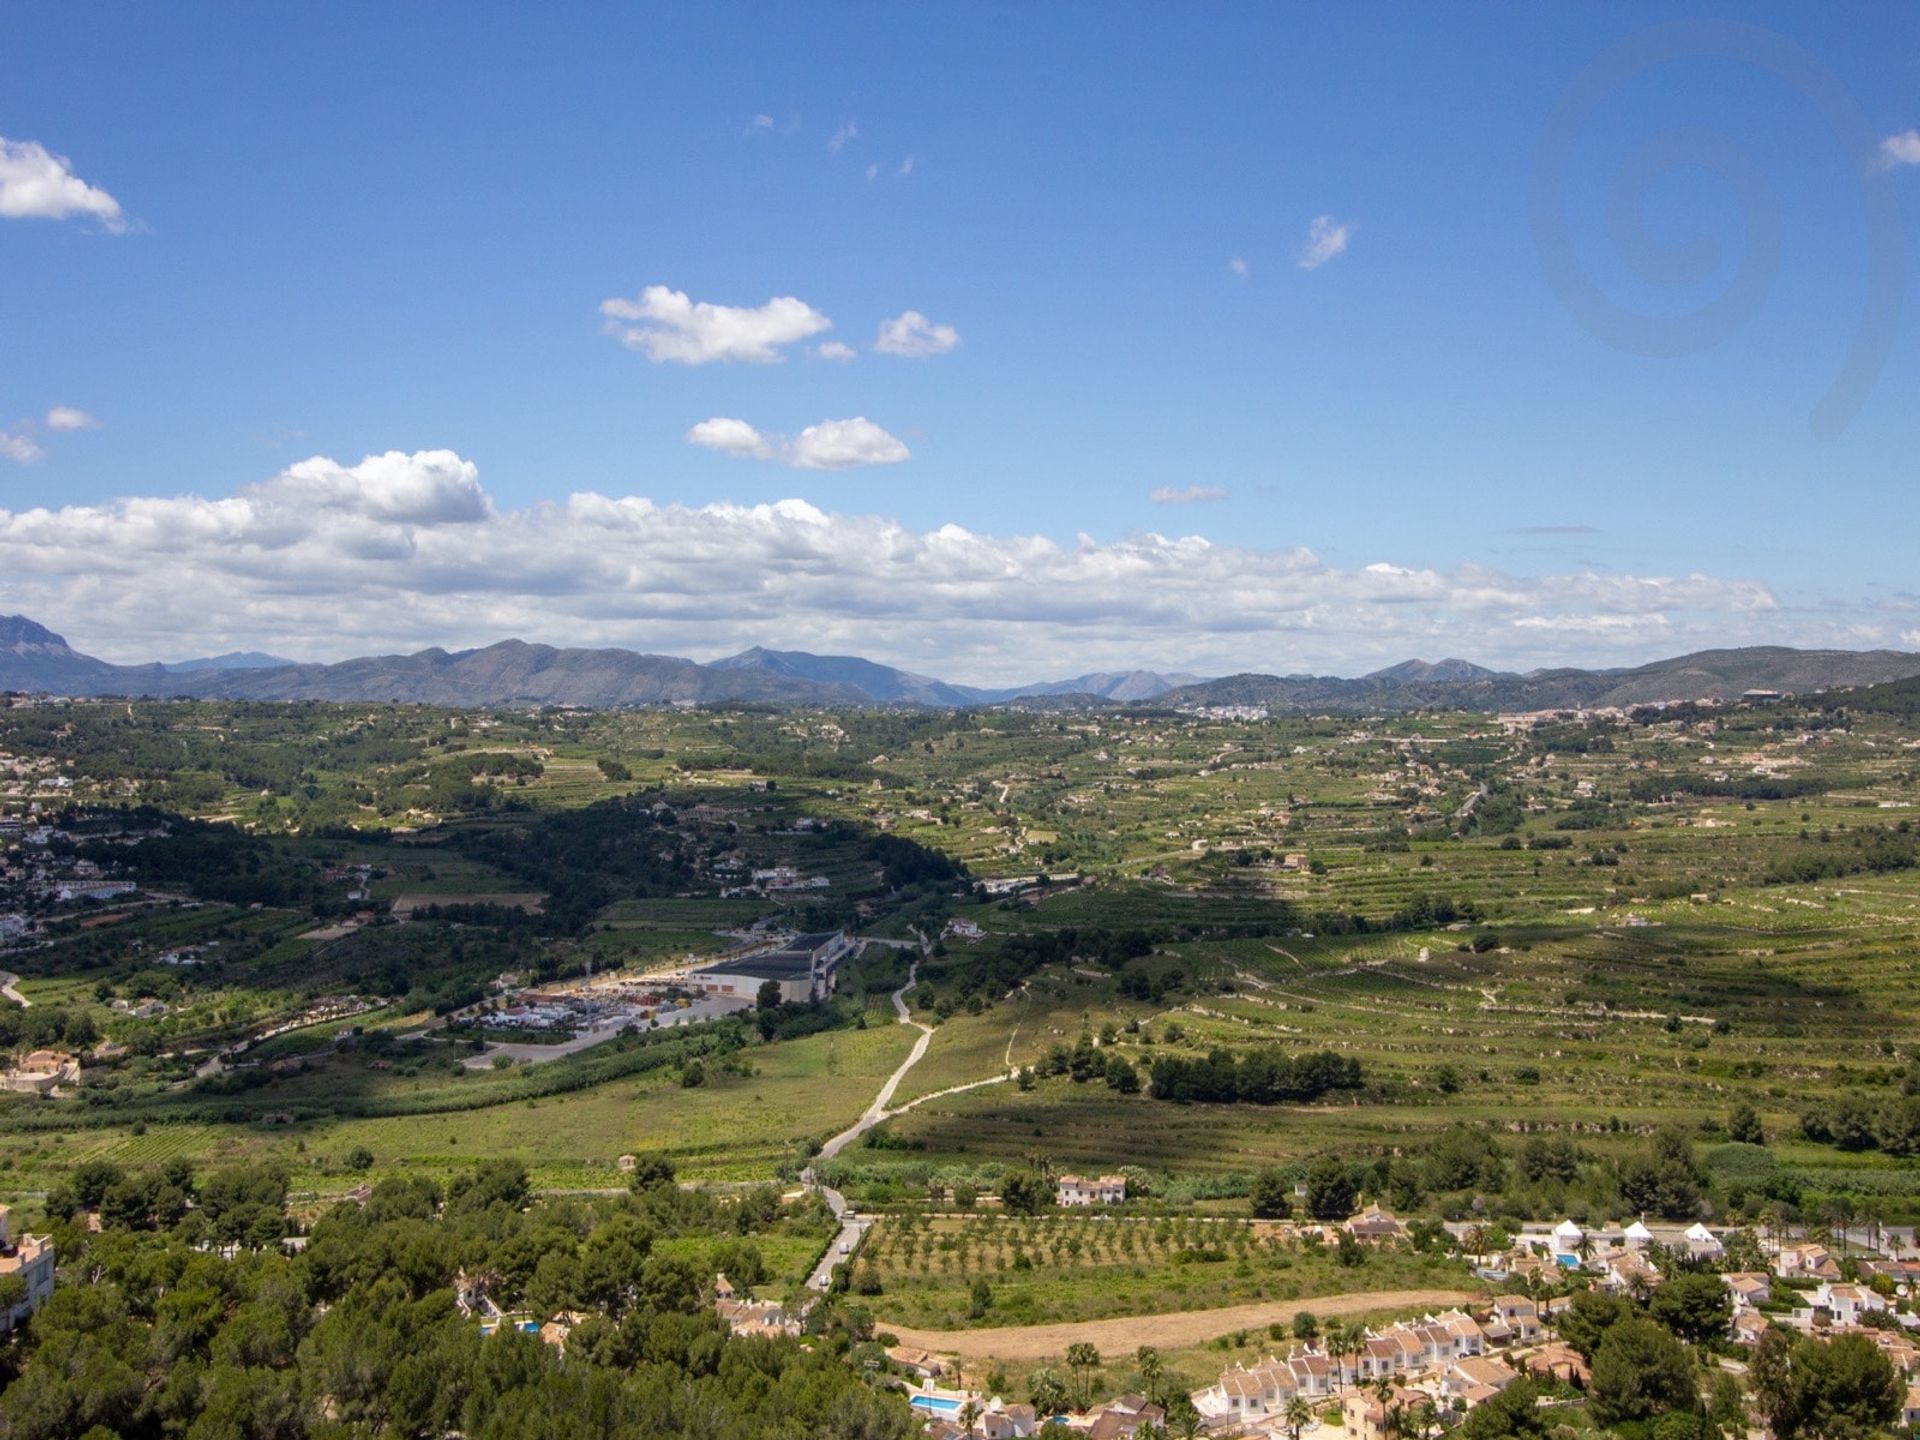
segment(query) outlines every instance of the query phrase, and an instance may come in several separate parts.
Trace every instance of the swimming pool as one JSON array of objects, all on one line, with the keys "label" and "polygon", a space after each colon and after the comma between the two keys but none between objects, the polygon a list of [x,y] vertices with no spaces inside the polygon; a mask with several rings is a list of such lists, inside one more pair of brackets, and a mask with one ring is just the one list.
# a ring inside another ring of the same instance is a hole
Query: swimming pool
[{"label": "swimming pool", "polygon": [[956,1414],[962,1407],[963,1401],[951,1397],[932,1395],[915,1395],[910,1398],[910,1405],[933,1414],[942,1415]]}]

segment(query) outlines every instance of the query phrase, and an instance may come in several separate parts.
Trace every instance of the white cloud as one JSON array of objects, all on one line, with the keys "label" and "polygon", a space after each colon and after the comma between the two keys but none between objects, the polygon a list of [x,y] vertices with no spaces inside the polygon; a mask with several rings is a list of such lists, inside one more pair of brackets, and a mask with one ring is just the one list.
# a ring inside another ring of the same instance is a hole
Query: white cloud
[{"label": "white cloud", "polygon": [[865,175],[868,182],[872,182],[877,178],[880,168],[877,162],[868,164],[865,170]]},{"label": "white cloud", "polygon": [[1920,628],[1902,632],[1898,638],[1901,644],[1920,651]]},{"label": "white cloud", "polygon": [[83,181],[72,172],[71,162],[34,141],[13,141],[0,136],[0,218],[29,218],[59,220],[75,215],[91,215],[110,231],[119,233],[128,228],[119,202],[104,190]]},{"label": "white cloud", "polygon": [[746,421],[730,417],[713,417],[698,423],[689,429],[684,437],[689,443],[728,454],[758,458],[772,458],[772,448],[762,434]]},{"label": "white cloud", "polygon": [[771,132],[774,128],[775,122],[770,115],[764,113],[754,114],[750,122],[750,130],[756,133],[762,133]]},{"label": "white cloud", "polygon": [[59,432],[99,428],[100,422],[86,411],[71,407],[55,406],[47,412],[44,422],[49,430]]},{"label": "white cloud", "polygon": [[43,457],[44,449],[28,435],[7,431],[0,431],[0,456],[18,463],[30,463]]},{"label": "white cloud", "polygon": [[789,463],[797,468],[830,470],[860,466],[897,463],[910,458],[910,452],[903,442],[879,426],[862,417],[824,421],[804,429],[791,445]]},{"label": "white cloud", "polygon": [[838,153],[846,144],[859,137],[860,132],[856,123],[849,119],[835,130],[827,141],[827,148],[832,152]]},{"label": "white cloud", "polygon": [[[1153,534],[1060,542],[1036,534],[985,534],[952,524],[917,530],[885,516],[829,513],[801,500],[692,507],[587,492],[507,510],[490,504],[469,461],[444,451],[376,456],[348,465],[319,456],[225,498],[147,496],[58,508],[0,509],[0,611],[28,613],[113,660],[147,659],[217,630],[221,645],[327,657],[485,643],[511,635],[569,645],[626,645],[669,654],[717,655],[757,644],[876,654],[959,680],[1006,682],[1013,654],[1017,679],[1159,663],[1216,675],[1243,669],[1357,673],[1418,654],[1457,653],[1497,666],[1629,663],[1718,644],[1831,644],[1841,625],[1875,618],[1866,604],[1832,614],[1782,609],[1762,582],[1697,575],[1508,574],[1479,566],[1333,566],[1305,548],[1264,548]],[[860,448],[853,421],[818,427],[790,442],[822,462]],[[1847,643],[1895,643],[1914,621],[1902,615]]]},{"label": "white cloud", "polygon": [[1242,257],[1234,256],[1227,261],[1227,268],[1231,274],[1240,279],[1247,279],[1250,274],[1250,267],[1247,261]]},{"label": "white cloud", "polygon": [[690,443],[739,457],[776,461],[797,469],[830,470],[901,462],[911,457],[908,448],[896,437],[862,416],[843,420],[825,420],[803,429],[797,437],[767,436],[745,421],[731,417],[714,417],[694,425],[684,437]]},{"label": "white cloud", "polygon": [[795,297],[776,297],[756,309],[692,302],[686,294],[657,285],[645,288],[637,300],[615,297],[603,301],[600,308],[608,331],[630,348],[644,351],[653,361],[696,365],[719,361],[770,363],[784,358],[779,347],[795,344],[831,327],[830,319]]},{"label": "white cloud", "polygon": [[329,511],[384,524],[419,525],[463,524],[483,520],[491,508],[478,482],[477,467],[449,450],[408,453],[393,451],[369,457],[350,467],[323,456],[297,462],[267,482],[242,490],[242,496],[270,506],[306,511]]},{"label": "white cloud", "polygon": [[1320,215],[1311,222],[1307,239],[1298,261],[1299,267],[1308,270],[1317,269],[1346,251],[1356,226],[1352,221],[1337,222],[1331,215]]},{"label": "white cloud", "polygon": [[836,341],[828,341],[817,346],[814,353],[818,359],[841,362],[854,360],[858,353],[849,345]]},{"label": "white cloud", "polygon": [[910,310],[881,323],[874,347],[877,352],[907,358],[923,358],[949,353],[960,345],[960,335],[952,326],[934,323],[918,311]]},{"label": "white cloud", "polygon": [[1887,167],[1920,165],[1920,129],[1911,129],[1888,137],[1881,142],[1880,155],[1882,165]]},{"label": "white cloud", "polygon": [[896,174],[902,178],[910,177],[914,173],[916,166],[916,157],[909,153],[901,161]]},{"label": "white cloud", "polygon": [[1149,497],[1154,504],[1176,504],[1220,501],[1227,498],[1228,492],[1219,486],[1193,485],[1181,488],[1159,487],[1152,491]]}]

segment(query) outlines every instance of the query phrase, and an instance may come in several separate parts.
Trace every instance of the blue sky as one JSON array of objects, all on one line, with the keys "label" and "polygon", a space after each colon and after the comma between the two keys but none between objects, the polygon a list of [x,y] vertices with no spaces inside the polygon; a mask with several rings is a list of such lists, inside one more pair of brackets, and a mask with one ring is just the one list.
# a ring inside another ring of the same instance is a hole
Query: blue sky
[{"label": "blue sky", "polygon": [[[1906,318],[1828,436],[1809,427],[1870,306],[1884,315],[1910,286],[1919,243],[1920,15],[1911,8],[1421,7],[842,5],[819,7],[159,7],[13,4],[0,23],[0,231],[0,608],[26,610],[95,652],[128,659],[244,644],[314,656],[521,635],[713,656],[754,642],[856,651],[973,680],[1115,665],[1358,671],[1420,652],[1506,664],[1622,662],[1724,641],[1920,647],[1913,490],[1920,341]],[[1773,230],[1778,257],[1749,314],[1674,358],[1648,358],[1594,333],[1557,293],[1539,249],[1531,172],[1582,72],[1679,20],[1678,56],[1609,75],[1551,178],[1581,274],[1630,315],[1696,315]],[[832,324],[751,357],[689,364],[622,344],[602,306],[650,287],[745,311],[788,296]],[[1609,215],[1637,216],[1653,246],[1710,242],[1695,281],[1665,289],[1634,272]],[[882,322],[924,316],[940,354],[876,354]],[[1740,171],[1678,167],[1704,130],[1738,145]],[[611,532],[569,494],[653,502]],[[50,163],[110,202],[22,188]],[[686,438],[712,419],[744,422],[722,450]],[[1644,205],[1614,205],[1612,186],[1645,173]],[[1345,246],[1304,267],[1314,223]],[[54,429],[55,406],[98,423]]]}]

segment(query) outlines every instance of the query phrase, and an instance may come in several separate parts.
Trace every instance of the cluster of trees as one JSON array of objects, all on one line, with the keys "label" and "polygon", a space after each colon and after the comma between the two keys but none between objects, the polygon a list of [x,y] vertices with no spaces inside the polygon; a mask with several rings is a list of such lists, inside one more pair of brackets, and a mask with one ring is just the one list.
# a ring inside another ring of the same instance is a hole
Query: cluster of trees
[{"label": "cluster of trees", "polygon": [[1811,1107],[1801,1115],[1801,1130],[1807,1139],[1852,1151],[1879,1149],[1896,1156],[1920,1155],[1920,1095],[1901,1095],[1874,1106],[1858,1096],[1846,1096],[1830,1104]]},{"label": "cluster of trees", "polygon": [[[1554,1322],[1557,1331],[1590,1362],[1589,1414],[1598,1425],[1617,1434],[1661,1440],[1697,1440],[1748,1433],[1751,1419],[1737,1379],[1725,1370],[1702,1370],[1704,1356],[1723,1345],[1731,1307],[1725,1287],[1715,1276],[1680,1274],[1664,1283],[1645,1305],[1597,1292],[1577,1292]],[[1903,1387],[1892,1364],[1866,1336],[1845,1335],[1828,1342],[1774,1328],[1762,1335],[1748,1370],[1752,1401],[1776,1440],[1857,1440],[1893,1429],[1902,1413]],[[1551,1413],[1538,1410],[1539,1387],[1524,1379],[1470,1413],[1460,1428],[1465,1440],[1548,1440],[1553,1433]]]},{"label": "cluster of trees", "polygon": [[1849,831],[1838,837],[1822,830],[1819,843],[1773,861],[1764,875],[1765,884],[1811,883],[1862,873],[1890,873],[1911,869],[1920,864],[1920,836],[1914,835],[1911,822],[1901,822],[1897,827],[1871,826]]},{"label": "cluster of trees", "polygon": [[1182,1104],[1196,1102],[1265,1104],[1314,1100],[1334,1091],[1359,1089],[1364,1082],[1359,1058],[1325,1051],[1293,1057],[1269,1050],[1234,1053],[1217,1048],[1198,1060],[1163,1054],[1153,1062],[1150,1094],[1155,1098]]},{"label": "cluster of trees", "polygon": [[92,1214],[109,1231],[172,1231],[189,1245],[243,1244],[258,1248],[272,1245],[288,1232],[284,1213],[288,1182],[285,1171],[276,1166],[227,1167],[197,1181],[190,1162],[178,1158],[158,1170],[128,1172],[110,1161],[86,1162],[47,1196],[48,1216],[67,1222]]},{"label": "cluster of trees", "polygon": [[1040,1077],[1066,1075],[1076,1083],[1086,1083],[1103,1078],[1109,1087],[1126,1094],[1136,1094],[1141,1087],[1138,1071],[1130,1061],[1118,1053],[1102,1054],[1095,1046],[1092,1034],[1084,1031],[1071,1049],[1062,1043],[1053,1045],[1033,1070]]},{"label": "cluster of trees", "polygon": [[[808,1346],[791,1339],[736,1340],[702,1302],[711,1267],[748,1280],[765,1272],[752,1237],[798,1228],[824,1237],[831,1221],[783,1210],[775,1192],[755,1192],[736,1204],[681,1190],[656,1166],[629,1197],[528,1203],[524,1170],[498,1163],[444,1190],[425,1177],[382,1180],[364,1207],[341,1204],[319,1220],[298,1256],[272,1243],[227,1260],[195,1246],[189,1228],[56,1226],[66,1271],[89,1281],[62,1285],[30,1325],[26,1343],[0,1357],[0,1434],[14,1440],[294,1439],[345,1434],[509,1440],[589,1434],[617,1437],[703,1436],[718,1440],[808,1440],[824,1434],[903,1440],[918,1428],[903,1399],[872,1387],[856,1354],[870,1351],[870,1324],[834,1303],[815,1308]],[[563,1310],[586,1312],[561,1351],[509,1326],[489,1338],[455,1304],[454,1278],[462,1272],[506,1308],[524,1306],[539,1319]],[[207,1205],[226,1183],[211,1176],[192,1188]]]},{"label": "cluster of trees", "polygon": [[1694,1218],[1699,1212],[1700,1197],[1705,1180],[1694,1159],[1692,1144],[1684,1132],[1670,1127],[1662,1129],[1652,1137],[1647,1155],[1627,1158],[1619,1165],[1618,1177],[1622,1199],[1629,1211],[1675,1219]]},{"label": "cluster of trees", "polygon": [[21,1009],[9,1004],[0,1005],[0,1049],[84,1048],[92,1045],[100,1039],[97,1027],[89,1011],[59,1006],[37,1006]]},{"label": "cluster of trees", "polygon": [[128,846],[104,842],[83,842],[77,849],[82,857],[128,873],[142,885],[184,889],[198,897],[243,906],[257,903],[273,907],[312,908],[324,897],[320,868],[230,824],[194,821],[142,808],[131,813],[130,824],[167,826],[171,832]]}]

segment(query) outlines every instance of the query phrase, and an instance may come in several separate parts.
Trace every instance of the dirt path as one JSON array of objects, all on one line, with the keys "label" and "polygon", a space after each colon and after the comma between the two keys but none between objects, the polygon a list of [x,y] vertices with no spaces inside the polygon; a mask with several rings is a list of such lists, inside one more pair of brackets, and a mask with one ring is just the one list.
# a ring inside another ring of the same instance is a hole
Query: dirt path
[{"label": "dirt path", "polygon": [[877,1328],[893,1334],[904,1344],[973,1361],[1031,1362],[1063,1354],[1070,1344],[1090,1342],[1104,1354],[1129,1354],[1143,1344],[1166,1350],[1198,1345],[1238,1330],[1264,1330],[1269,1324],[1289,1322],[1298,1311],[1307,1310],[1319,1317],[1464,1306],[1480,1299],[1476,1293],[1451,1290],[1405,1290],[1345,1294],[1282,1302],[1263,1302],[1215,1309],[1044,1325],[951,1331],[920,1330],[877,1319]]}]

